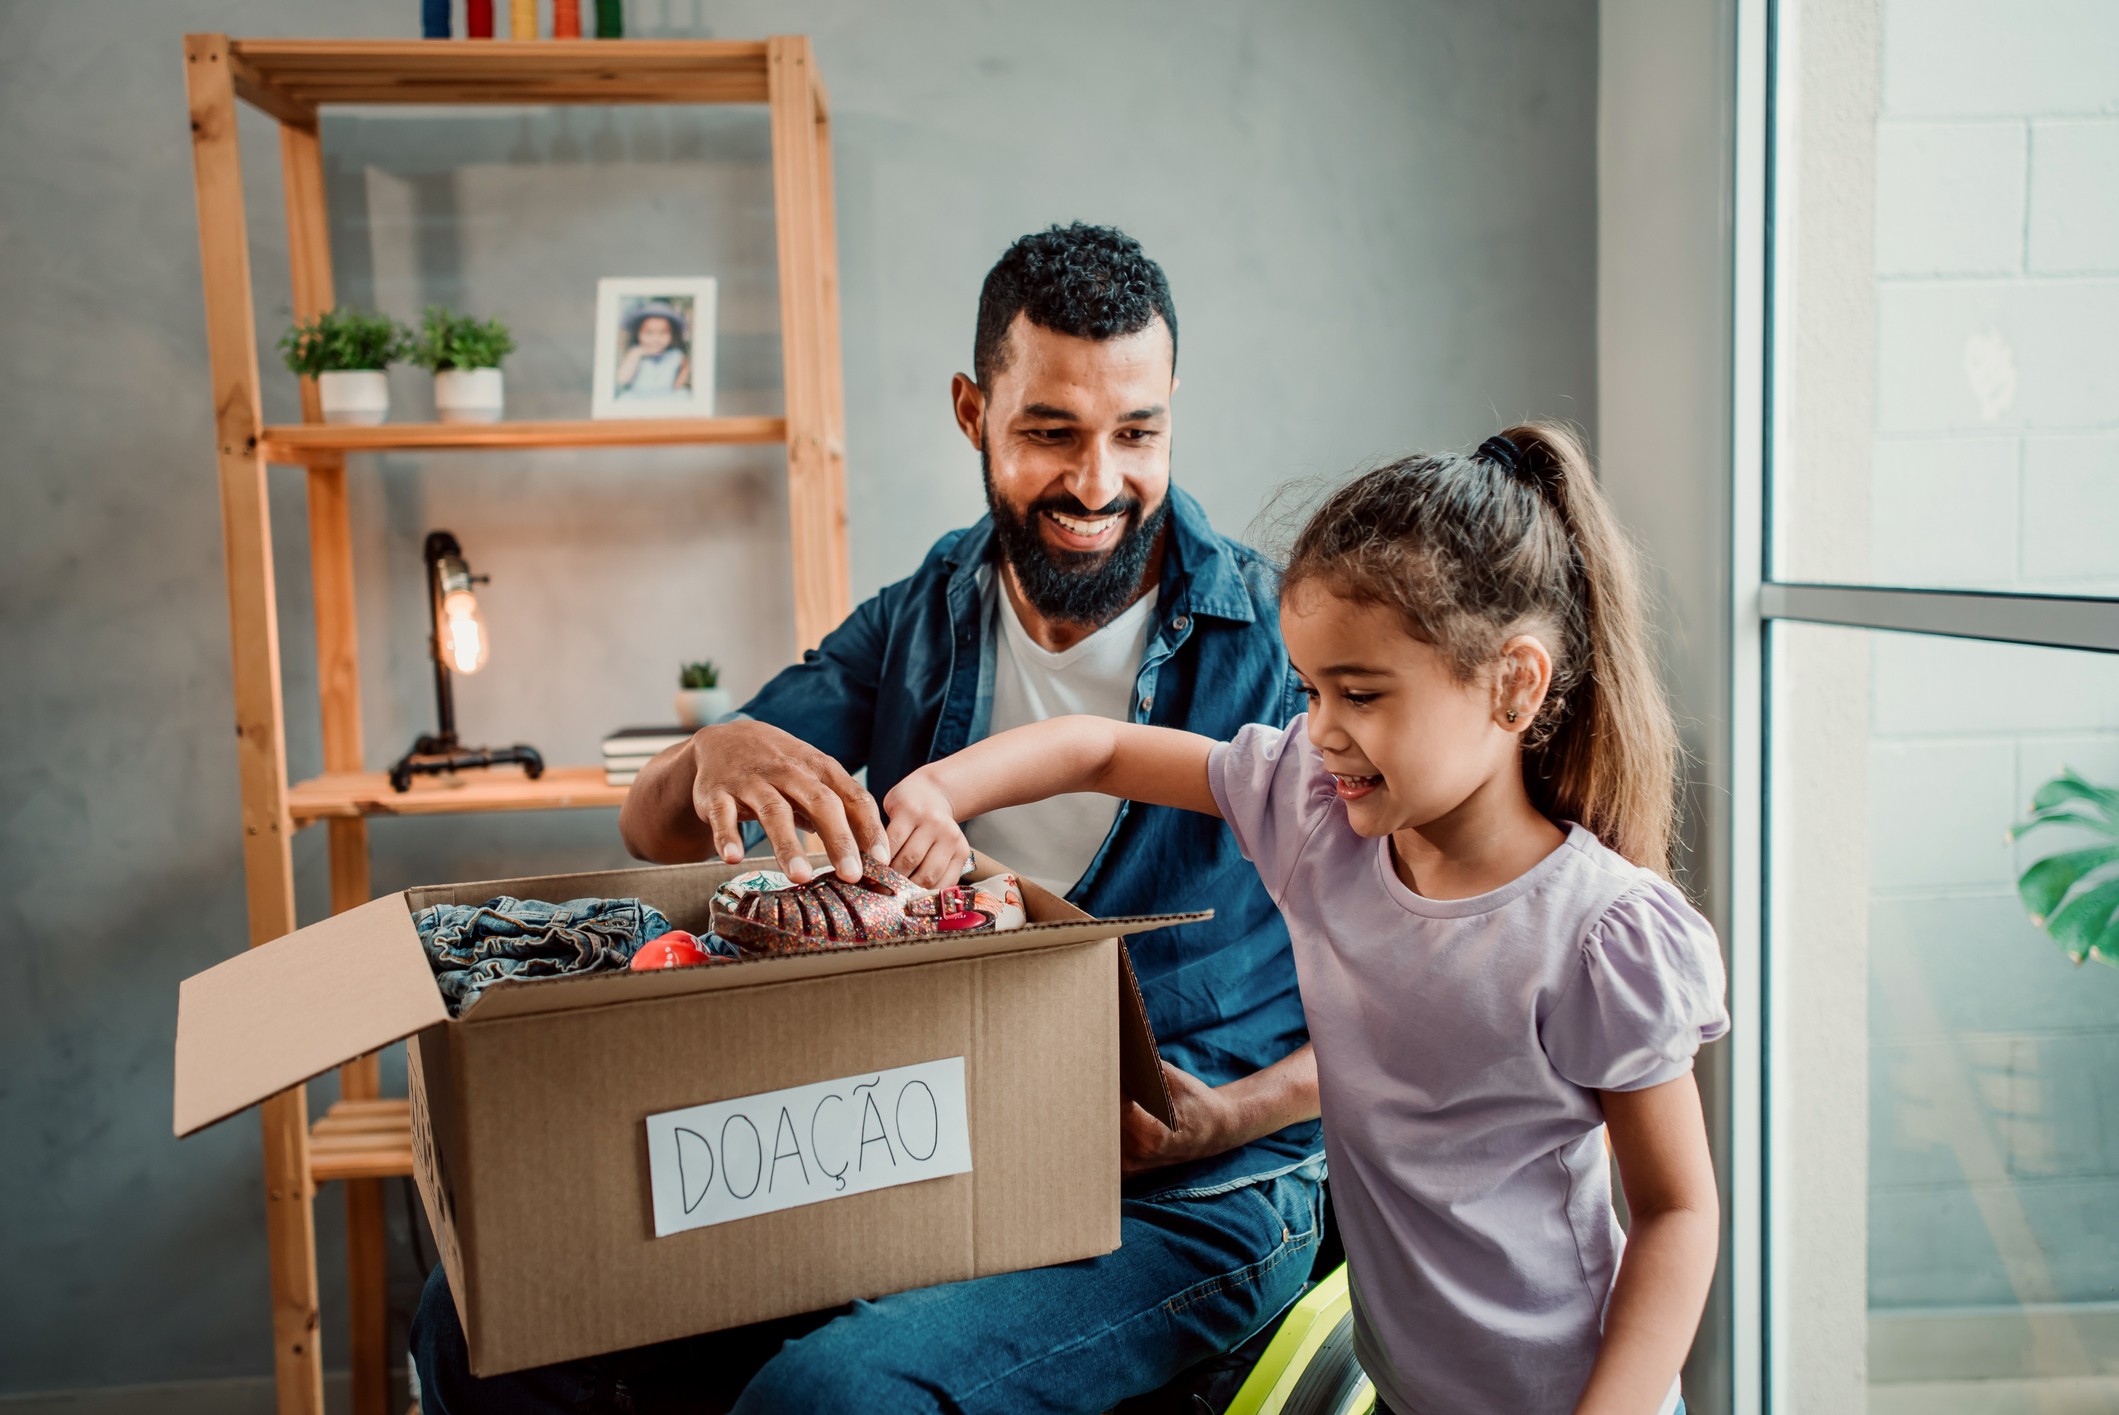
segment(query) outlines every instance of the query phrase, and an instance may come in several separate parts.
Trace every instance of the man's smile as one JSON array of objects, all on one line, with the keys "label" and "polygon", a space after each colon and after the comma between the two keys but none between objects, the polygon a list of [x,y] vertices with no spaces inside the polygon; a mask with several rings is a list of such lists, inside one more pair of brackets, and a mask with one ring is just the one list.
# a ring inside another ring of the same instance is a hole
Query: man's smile
[{"label": "man's smile", "polygon": [[1042,514],[1045,521],[1054,530],[1053,538],[1062,548],[1073,551],[1090,551],[1104,548],[1110,544],[1124,526],[1126,517],[1119,513],[1091,516],[1069,515],[1046,509]]}]

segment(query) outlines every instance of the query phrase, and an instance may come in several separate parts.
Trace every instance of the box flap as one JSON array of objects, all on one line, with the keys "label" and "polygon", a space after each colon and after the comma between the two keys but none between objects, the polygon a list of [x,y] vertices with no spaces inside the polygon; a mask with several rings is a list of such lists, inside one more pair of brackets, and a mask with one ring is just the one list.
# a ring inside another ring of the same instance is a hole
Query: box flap
[{"label": "box flap", "polygon": [[[1125,943],[1119,943],[1120,1064],[1121,1093],[1171,1129],[1177,1124],[1159,1050]],[[1017,876],[1029,911],[1039,918],[1087,920],[1092,916],[1033,882]],[[973,872],[978,878],[1006,867],[975,851]],[[1181,916],[1185,921],[1211,917],[1212,910],[1199,915]],[[1129,928],[1126,933],[1143,931]]]},{"label": "box flap", "polygon": [[906,966],[998,955],[1102,939],[1212,918],[1212,910],[1100,920],[1083,915],[997,932],[940,935],[811,951],[774,957],[637,973],[617,972],[525,980],[501,980],[487,987],[459,1019],[467,1026],[544,1013]]},{"label": "box flap", "polygon": [[174,1130],[186,1136],[313,1076],[448,1018],[403,895],[393,893],[243,953],[181,983],[175,1055]]}]

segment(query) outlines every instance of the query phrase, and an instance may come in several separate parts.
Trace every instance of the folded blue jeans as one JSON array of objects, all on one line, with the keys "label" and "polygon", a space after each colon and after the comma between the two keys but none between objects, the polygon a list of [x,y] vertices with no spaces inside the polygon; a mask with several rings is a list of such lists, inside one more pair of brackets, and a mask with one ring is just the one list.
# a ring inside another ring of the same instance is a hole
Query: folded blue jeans
[{"label": "folded blue jeans", "polygon": [[1320,1235],[1321,1197],[1317,1167],[1308,1167],[1219,1191],[1167,1191],[1121,1201],[1121,1247],[1100,1257],[900,1293],[827,1312],[484,1379],[470,1375],[463,1332],[441,1268],[430,1275],[410,1336],[424,1415],[468,1415],[472,1412],[725,1411],[735,1415],[806,1415],[827,1410],[874,1415],[1089,1415],[1166,1384],[1188,1367],[1231,1349],[1281,1313],[1302,1291]]},{"label": "folded blue jeans", "polygon": [[504,978],[525,979],[595,971],[624,970],[639,947],[671,929],[668,918],[639,899],[578,899],[559,904],[501,896],[480,905],[434,905],[415,913],[414,923],[451,1015],[460,1015],[487,986]]}]

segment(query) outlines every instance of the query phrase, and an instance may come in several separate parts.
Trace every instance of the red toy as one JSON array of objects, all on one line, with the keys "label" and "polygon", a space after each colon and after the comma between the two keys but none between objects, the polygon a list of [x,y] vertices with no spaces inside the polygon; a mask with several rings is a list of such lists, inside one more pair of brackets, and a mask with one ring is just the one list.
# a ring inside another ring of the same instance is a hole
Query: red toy
[{"label": "red toy", "polygon": [[671,930],[642,946],[632,959],[629,967],[636,972],[684,967],[705,963],[733,961],[702,949],[694,935],[682,930]]}]

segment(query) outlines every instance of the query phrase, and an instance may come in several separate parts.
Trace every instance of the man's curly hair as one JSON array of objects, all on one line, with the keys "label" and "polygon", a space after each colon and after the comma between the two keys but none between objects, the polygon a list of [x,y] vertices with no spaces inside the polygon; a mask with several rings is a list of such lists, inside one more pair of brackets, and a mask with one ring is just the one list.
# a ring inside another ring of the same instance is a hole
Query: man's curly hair
[{"label": "man's curly hair", "polygon": [[1063,334],[1100,341],[1140,332],[1159,317],[1171,332],[1173,372],[1178,328],[1171,292],[1161,267],[1144,253],[1139,243],[1119,230],[1076,222],[1023,236],[1007,250],[986,277],[980,296],[974,352],[974,372],[980,388],[988,389],[1007,364],[1006,334],[1019,312],[1037,326]]}]

